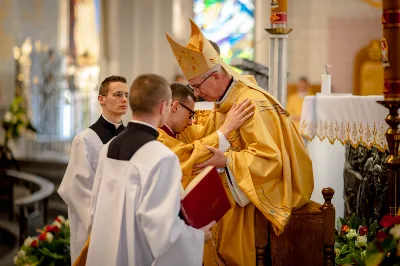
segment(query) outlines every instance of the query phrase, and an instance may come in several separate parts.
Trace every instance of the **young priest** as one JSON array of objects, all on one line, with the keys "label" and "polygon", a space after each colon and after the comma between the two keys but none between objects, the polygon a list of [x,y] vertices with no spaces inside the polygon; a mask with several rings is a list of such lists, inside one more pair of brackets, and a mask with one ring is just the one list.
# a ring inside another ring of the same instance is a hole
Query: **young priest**
[{"label": "young priest", "polygon": [[210,150],[214,149],[218,149],[223,152],[226,152],[230,145],[227,139],[231,132],[237,129],[249,118],[253,115],[254,107],[249,100],[245,100],[233,106],[228,113],[224,123],[217,131],[201,139],[187,144],[177,139],[176,135],[184,131],[188,126],[192,126],[192,119],[194,115],[195,98],[193,90],[189,87],[178,83],[172,83],[170,87],[172,94],[172,101],[170,114],[164,125],[159,130],[159,135],[158,140],[171,149],[179,158],[183,174],[182,181],[184,189],[192,179],[193,175],[193,165],[198,164],[210,158],[213,154]]},{"label": "young priest", "polygon": [[93,221],[90,242],[87,255],[86,265],[138,265],[202,265],[203,247],[204,243],[212,237],[210,232],[213,222],[199,230],[186,225],[178,216],[180,205],[180,190],[182,173],[180,167],[178,158],[165,146],[157,140],[158,135],[157,128],[163,125],[170,111],[171,99],[171,91],[165,78],[154,74],[146,74],[138,77],[133,83],[130,90],[130,103],[133,119],[122,133],[105,145],[100,154],[92,196]]},{"label": "young priest", "polygon": [[101,84],[99,90],[98,100],[102,108],[102,114],[98,120],[88,128],[77,135],[74,139],[72,143],[69,163],[58,192],[61,197],[68,206],[68,215],[70,222],[70,242],[71,262],[73,263],[84,246],[88,236],[89,226],[91,193],[99,155],[101,148],[110,140],[121,132],[125,128],[121,120],[122,115],[126,113],[128,105],[128,88],[125,78],[120,76],[109,76]]}]

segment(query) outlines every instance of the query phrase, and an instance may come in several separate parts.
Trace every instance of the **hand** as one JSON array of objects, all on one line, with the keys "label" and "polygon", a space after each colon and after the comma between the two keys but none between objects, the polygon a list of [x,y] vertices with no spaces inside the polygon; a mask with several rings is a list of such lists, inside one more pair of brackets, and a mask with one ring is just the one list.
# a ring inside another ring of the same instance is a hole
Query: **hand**
[{"label": "hand", "polygon": [[227,138],[230,133],[236,129],[243,125],[244,122],[248,119],[253,116],[255,106],[251,102],[251,100],[247,99],[245,99],[238,104],[234,103],[227,115],[223,124],[219,129],[220,132]]},{"label": "hand", "polygon": [[212,233],[211,229],[216,223],[217,222],[213,221],[212,222],[205,226],[199,229],[200,231],[201,229],[204,233],[204,243],[206,243],[210,240],[212,239]]},{"label": "hand", "polygon": [[202,163],[194,165],[193,168],[193,174],[197,175],[199,173],[206,167],[209,166],[224,167],[226,166],[226,160],[224,154],[219,150],[211,146],[209,146],[205,145],[205,147],[213,153],[212,157]]}]

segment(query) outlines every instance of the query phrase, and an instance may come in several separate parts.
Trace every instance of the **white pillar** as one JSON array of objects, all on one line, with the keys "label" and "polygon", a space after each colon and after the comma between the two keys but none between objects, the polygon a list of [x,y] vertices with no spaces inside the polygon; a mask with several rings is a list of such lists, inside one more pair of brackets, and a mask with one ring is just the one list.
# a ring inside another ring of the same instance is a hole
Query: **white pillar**
[{"label": "white pillar", "polygon": [[287,94],[287,44],[288,34],[270,34],[269,41],[269,79],[268,90],[274,97],[278,99],[281,104],[286,108]]},{"label": "white pillar", "polygon": [[269,33],[269,85],[269,91],[282,105],[285,109],[287,98],[287,69],[288,71],[287,62],[287,47],[288,35],[292,29],[287,28],[287,0],[272,0],[271,3],[271,17],[270,15],[271,28],[265,30]]}]

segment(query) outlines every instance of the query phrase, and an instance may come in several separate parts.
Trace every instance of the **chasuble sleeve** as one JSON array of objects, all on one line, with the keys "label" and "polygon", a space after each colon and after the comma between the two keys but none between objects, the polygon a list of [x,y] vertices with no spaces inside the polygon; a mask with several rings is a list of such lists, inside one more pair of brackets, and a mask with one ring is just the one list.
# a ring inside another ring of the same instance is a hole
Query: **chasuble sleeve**
[{"label": "chasuble sleeve", "polygon": [[[183,142],[171,137],[167,134],[161,130],[159,130],[160,134],[158,140],[160,141],[170,149],[178,156],[182,173],[182,184],[185,189],[192,179],[193,165],[203,162],[208,159],[212,156],[212,152],[208,150],[205,146],[211,146],[217,148],[219,148],[220,135],[216,132],[215,132],[210,135],[199,140],[196,140],[192,142],[187,144]],[[225,150],[227,145],[225,142],[224,147]],[[224,137],[222,133],[220,134]]]},{"label": "chasuble sleeve", "polygon": [[71,148],[70,159],[62,182],[58,190],[59,194],[66,204],[78,215],[79,219],[85,227],[86,230],[89,230],[90,222],[90,210],[89,212],[91,197],[91,193],[93,182],[93,178],[95,174],[90,164],[90,156],[84,141],[79,135],[73,141]]},{"label": "chasuble sleeve", "polygon": [[[233,132],[232,137],[235,141],[231,140],[232,148],[225,154],[227,159],[227,166],[236,184],[245,195],[271,222],[277,235],[282,233],[285,225],[287,224],[293,207],[299,207],[307,202],[311,195],[313,186],[311,162],[301,140],[299,140],[293,125],[283,110],[270,103],[269,99],[256,90],[249,90],[238,98],[248,98],[252,99],[256,107],[254,115],[244,123],[238,132]],[[302,165],[305,170],[300,170]]]},{"label": "chasuble sleeve", "polygon": [[151,251],[156,261],[168,261],[172,259],[170,251],[173,250],[180,251],[174,255],[179,257],[179,252],[186,253],[190,256],[186,257],[192,261],[185,265],[201,265],[204,241],[204,233],[201,231],[188,226],[180,219],[178,215],[180,208],[180,201],[181,171],[179,165],[178,158],[172,153],[165,157],[151,169],[142,185],[142,189],[145,194],[138,208],[137,215],[142,228]]}]

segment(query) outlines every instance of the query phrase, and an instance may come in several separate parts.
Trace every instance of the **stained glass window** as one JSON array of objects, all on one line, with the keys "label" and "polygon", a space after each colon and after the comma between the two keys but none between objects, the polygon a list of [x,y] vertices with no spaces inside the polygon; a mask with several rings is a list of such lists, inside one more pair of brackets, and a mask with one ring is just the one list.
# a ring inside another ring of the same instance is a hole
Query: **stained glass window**
[{"label": "stained glass window", "polygon": [[254,55],[254,27],[255,23],[254,12],[254,4],[255,0],[194,0],[194,20],[204,33],[205,37],[215,42],[219,45],[221,52],[221,57],[223,58],[229,63],[230,59],[237,57],[246,58],[252,60]]}]

